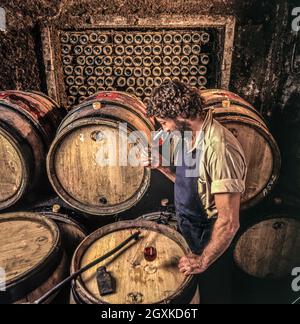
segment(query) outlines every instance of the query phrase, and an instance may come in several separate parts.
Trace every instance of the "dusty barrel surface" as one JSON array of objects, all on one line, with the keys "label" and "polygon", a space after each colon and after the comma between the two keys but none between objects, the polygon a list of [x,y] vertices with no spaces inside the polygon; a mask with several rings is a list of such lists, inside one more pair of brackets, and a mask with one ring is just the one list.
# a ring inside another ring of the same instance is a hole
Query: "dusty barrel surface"
[{"label": "dusty barrel surface", "polygon": [[233,133],[234,136],[238,139],[244,150],[248,168],[248,173],[246,181],[246,190],[242,197],[242,208],[246,209],[255,205],[265,198],[271,192],[278,180],[280,172],[281,162],[281,155],[277,144],[269,130],[263,118],[255,108],[237,95],[225,90],[212,89],[214,90],[204,90],[200,92],[204,104],[207,109],[212,109],[215,120],[216,119]]},{"label": "dusty barrel surface", "polygon": [[[190,303],[195,294],[196,288],[195,278],[191,276],[187,277],[179,272],[178,265],[179,259],[190,252],[187,244],[181,235],[170,227],[156,224],[152,222],[138,220],[121,222],[106,226],[100,229],[87,238],[78,248],[73,258],[71,272],[75,272],[92,261],[110,251],[129,237],[137,230],[141,230],[141,239],[124,248],[120,252],[83,274],[73,283],[72,292],[77,303],[88,304],[148,304],[171,303]],[[113,294],[101,297],[97,286],[96,271],[100,266],[105,266],[114,278],[116,282],[116,289]],[[155,248],[156,252],[156,258],[150,261],[145,256],[144,252],[147,247]]]},{"label": "dusty barrel surface", "polygon": [[26,195],[29,190],[36,189],[42,176],[45,172],[45,162],[48,149],[55,135],[57,129],[64,116],[64,110],[59,108],[56,103],[46,96],[39,93],[16,91],[2,91],[0,94],[0,209],[4,209],[13,205]]},{"label": "dusty barrel surface", "polygon": [[0,220],[0,268],[4,269],[5,277],[0,279],[5,279],[5,291],[0,292],[0,303],[6,304],[13,303],[32,303],[43,295],[57,284],[64,279],[67,269],[67,265],[66,258],[61,243],[61,236],[58,226],[51,220],[34,213],[21,213],[5,214],[1,215]]},{"label": "dusty barrel surface", "polygon": [[39,214],[55,222],[58,227],[60,231],[61,239],[64,250],[66,253],[67,257],[71,260],[75,251],[80,244],[87,236],[87,230],[78,222],[72,218],[65,214],[60,213],[48,212],[43,212]]},{"label": "dusty barrel surface", "polygon": [[281,214],[283,215],[271,215],[251,225],[247,226],[247,228],[237,240],[234,255],[235,262],[243,271],[253,277],[267,279],[278,279],[291,275],[293,269],[299,266],[300,262],[300,256],[299,252],[300,246],[300,220],[290,215]]},{"label": "dusty barrel surface", "polygon": [[158,224],[169,226],[176,230],[177,230],[178,226],[176,215],[174,212],[160,211],[162,212],[157,211],[159,212],[155,212],[149,213],[144,215],[137,219],[147,221],[154,222]]},{"label": "dusty barrel surface", "polygon": [[[127,210],[136,204],[143,196],[149,187],[151,171],[148,169],[130,162],[130,154],[135,154],[135,149],[143,147],[151,140],[152,123],[145,116],[145,107],[140,100],[124,93],[116,92],[102,92],[88,99],[70,112],[61,125],[56,138],[49,152],[47,163],[48,174],[51,182],[58,195],[70,206],[86,213],[94,215],[112,215]],[[136,131],[142,132],[137,135]]]}]

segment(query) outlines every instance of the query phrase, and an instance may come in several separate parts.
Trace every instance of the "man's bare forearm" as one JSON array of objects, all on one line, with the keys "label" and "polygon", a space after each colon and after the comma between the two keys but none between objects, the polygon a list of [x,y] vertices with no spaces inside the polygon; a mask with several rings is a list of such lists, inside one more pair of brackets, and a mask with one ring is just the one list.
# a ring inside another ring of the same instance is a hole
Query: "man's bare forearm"
[{"label": "man's bare forearm", "polygon": [[239,229],[240,224],[239,220],[240,198],[240,194],[219,194],[215,196],[216,206],[218,210],[218,218],[215,223],[212,233],[211,239],[208,245],[205,249],[202,255],[202,260],[204,264],[208,267],[223,255],[230,246],[235,236]]},{"label": "man's bare forearm", "polygon": [[239,214],[241,193],[226,193],[224,194],[215,194],[215,201],[218,212],[218,218],[215,223],[212,232],[211,239],[201,255],[191,254],[181,258],[179,265],[179,270],[186,275],[200,274],[206,271],[218,258],[222,256],[229,247],[235,236],[239,228]]},{"label": "man's bare forearm", "polygon": [[201,255],[197,255],[193,254],[186,256],[181,259],[179,264],[179,268],[181,272],[187,275],[195,274],[199,274],[205,272],[216,260],[222,256],[229,247],[239,227],[236,221],[228,220],[222,217],[217,220],[213,229],[211,240]]},{"label": "man's bare forearm", "polygon": [[211,240],[205,249],[202,255],[202,261],[207,268],[211,265],[223,255],[227,250],[230,246],[237,232],[239,227],[231,224],[230,220],[220,219],[216,221],[213,230]]}]

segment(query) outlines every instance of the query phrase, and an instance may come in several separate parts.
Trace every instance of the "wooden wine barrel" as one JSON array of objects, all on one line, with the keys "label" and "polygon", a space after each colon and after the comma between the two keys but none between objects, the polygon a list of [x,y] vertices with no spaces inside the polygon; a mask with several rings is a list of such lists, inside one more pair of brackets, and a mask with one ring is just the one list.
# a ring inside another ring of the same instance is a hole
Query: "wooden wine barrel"
[{"label": "wooden wine barrel", "polygon": [[15,204],[29,192],[37,187],[41,178],[45,173],[45,162],[48,149],[59,125],[64,116],[64,110],[59,108],[52,100],[43,94],[18,91],[2,91],[0,94],[0,210],[7,208]]},{"label": "wooden wine barrel", "polygon": [[39,214],[45,217],[54,221],[59,228],[63,247],[69,260],[71,260],[73,256],[75,251],[80,244],[87,236],[87,230],[78,222],[74,219],[66,215],[61,213],[47,212],[42,212]]},{"label": "wooden wine barrel", "polygon": [[146,214],[138,218],[140,220],[155,222],[155,223],[172,227],[173,229],[177,230],[178,226],[177,219],[175,213],[169,212],[154,212],[152,213]]},{"label": "wooden wine barrel", "polygon": [[[123,250],[92,269],[83,274],[73,284],[72,291],[76,302],[84,304],[148,304],[171,303],[189,303],[195,294],[196,288],[196,279],[192,276],[185,277],[178,269],[178,263],[181,257],[190,253],[190,249],[181,235],[170,227],[149,222],[140,221],[127,221],[115,223],[101,228],[87,238],[78,248],[73,258],[71,269],[73,273],[97,258],[112,250],[130,236],[137,230],[141,230],[141,239],[124,248]],[[96,271],[101,266],[106,266],[108,272],[110,272],[116,281],[116,290],[113,294],[101,297],[97,286]],[[151,262],[145,259],[144,252],[145,247],[154,247],[158,253],[156,259]]]},{"label": "wooden wine barrel", "polygon": [[0,304],[17,303],[32,303],[65,278],[67,267],[66,258],[63,251],[61,243],[61,238],[58,226],[51,220],[34,213],[18,212],[20,213],[4,214],[0,216],[0,268],[4,269],[5,273],[5,285],[6,291],[0,292]]},{"label": "wooden wine barrel", "polygon": [[212,109],[215,120],[216,119],[233,133],[236,138],[238,139],[244,150],[248,168],[248,172],[246,180],[246,190],[242,197],[242,208],[245,209],[254,206],[262,200],[271,192],[278,180],[280,172],[281,162],[281,158],[279,148],[272,135],[269,131],[262,117],[253,107],[240,97],[225,90],[205,90],[200,92],[204,104],[207,109]]},{"label": "wooden wine barrel", "polygon": [[[143,115],[145,108],[142,102],[135,98],[124,93],[116,92],[102,92],[86,101],[69,113],[60,127],[56,138],[49,152],[47,163],[47,167],[49,178],[58,195],[68,204],[76,209],[92,215],[112,215],[127,210],[136,204],[143,196],[149,187],[151,171],[147,168],[127,163],[129,154],[119,149],[127,148],[130,153],[136,145],[126,142],[128,135],[133,136],[137,130],[143,133],[136,136],[137,147],[142,148],[151,140],[152,123]],[[127,124],[127,130],[120,129],[120,124]]]},{"label": "wooden wine barrel", "polygon": [[237,242],[234,253],[234,258],[236,263],[243,271],[251,276],[258,278],[271,279],[278,279],[291,275],[293,268],[298,267],[300,263],[300,220],[290,215],[272,215],[261,220],[254,224],[249,226],[237,240]]},{"label": "wooden wine barrel", "polygon": [[265,122],[262,115],[248,102],[236,94],[227,90],[221,89],[205,89],[207,90],[202,90],[200,91],[202,102],[206,108],[207,107],[213,106],[220,108],[220,107],[224,108],[224,106],[233,104],[240,106],[249,110],[253,113],[261,120],[265,123]]}]

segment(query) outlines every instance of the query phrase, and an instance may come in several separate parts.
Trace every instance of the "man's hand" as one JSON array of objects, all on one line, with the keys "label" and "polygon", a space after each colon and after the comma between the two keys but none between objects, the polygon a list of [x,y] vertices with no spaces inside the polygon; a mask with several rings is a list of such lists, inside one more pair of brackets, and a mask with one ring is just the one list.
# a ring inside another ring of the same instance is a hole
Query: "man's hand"
[{"label": "man's hand", "polygon": [[149,168],[158,170],[159,171],[163,174],[170,180],[175,184],[176,176],[169,167],[166,167],[162,166],[162,159],[163,159],[161,155],[159,155],[159,161],[156,160],[151,157],[151,150],[150,150],[143,152],[143,154],[141,156],[141,165],[145,167],[149,167]]},{"label": "man's hand", "polygon": [[144,151],[143,151],[141,155],[141,165],[145,167],[148,167],[152,169],[160,169],[162,164],[162,157],[160,154],[158,160],[152,157],[151,153],[151,149],[149,149]]},{"label": "man's hand", "polygon": [[192,254],[182,258],[180,261],[179,266],[180,271],[186,275],[200,274],[204,272],[218,259],[222,256],[229,247],[235,236],[239,228],[239,216],[240,200],[241,196],[240,193],[228,194],[216,194],[215,196],[216,206],[218,210],[218,218],[215,223],[210,241],[200,256]]},{"label": "man's hand", "polygon": [[194,254],[190,254],[182,258],[181,259],[179,263],[179,268],[180,272],[186,275],[186,276],[200,274],[204,272],[208,269],[208,266],[204,264],[204,261],[202,257]]}]

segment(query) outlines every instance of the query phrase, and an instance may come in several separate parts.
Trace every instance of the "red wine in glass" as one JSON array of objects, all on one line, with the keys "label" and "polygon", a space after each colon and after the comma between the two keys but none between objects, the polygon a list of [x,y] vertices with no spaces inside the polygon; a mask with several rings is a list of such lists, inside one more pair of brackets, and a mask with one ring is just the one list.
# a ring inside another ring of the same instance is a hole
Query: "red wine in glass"
[{"label": "red wine in glass", "polygon": [[157,257],[157,252],[156,248],[152,247],[146,247],[144,251],[144,256],[145,260],[149,262],[153,262]]}]

